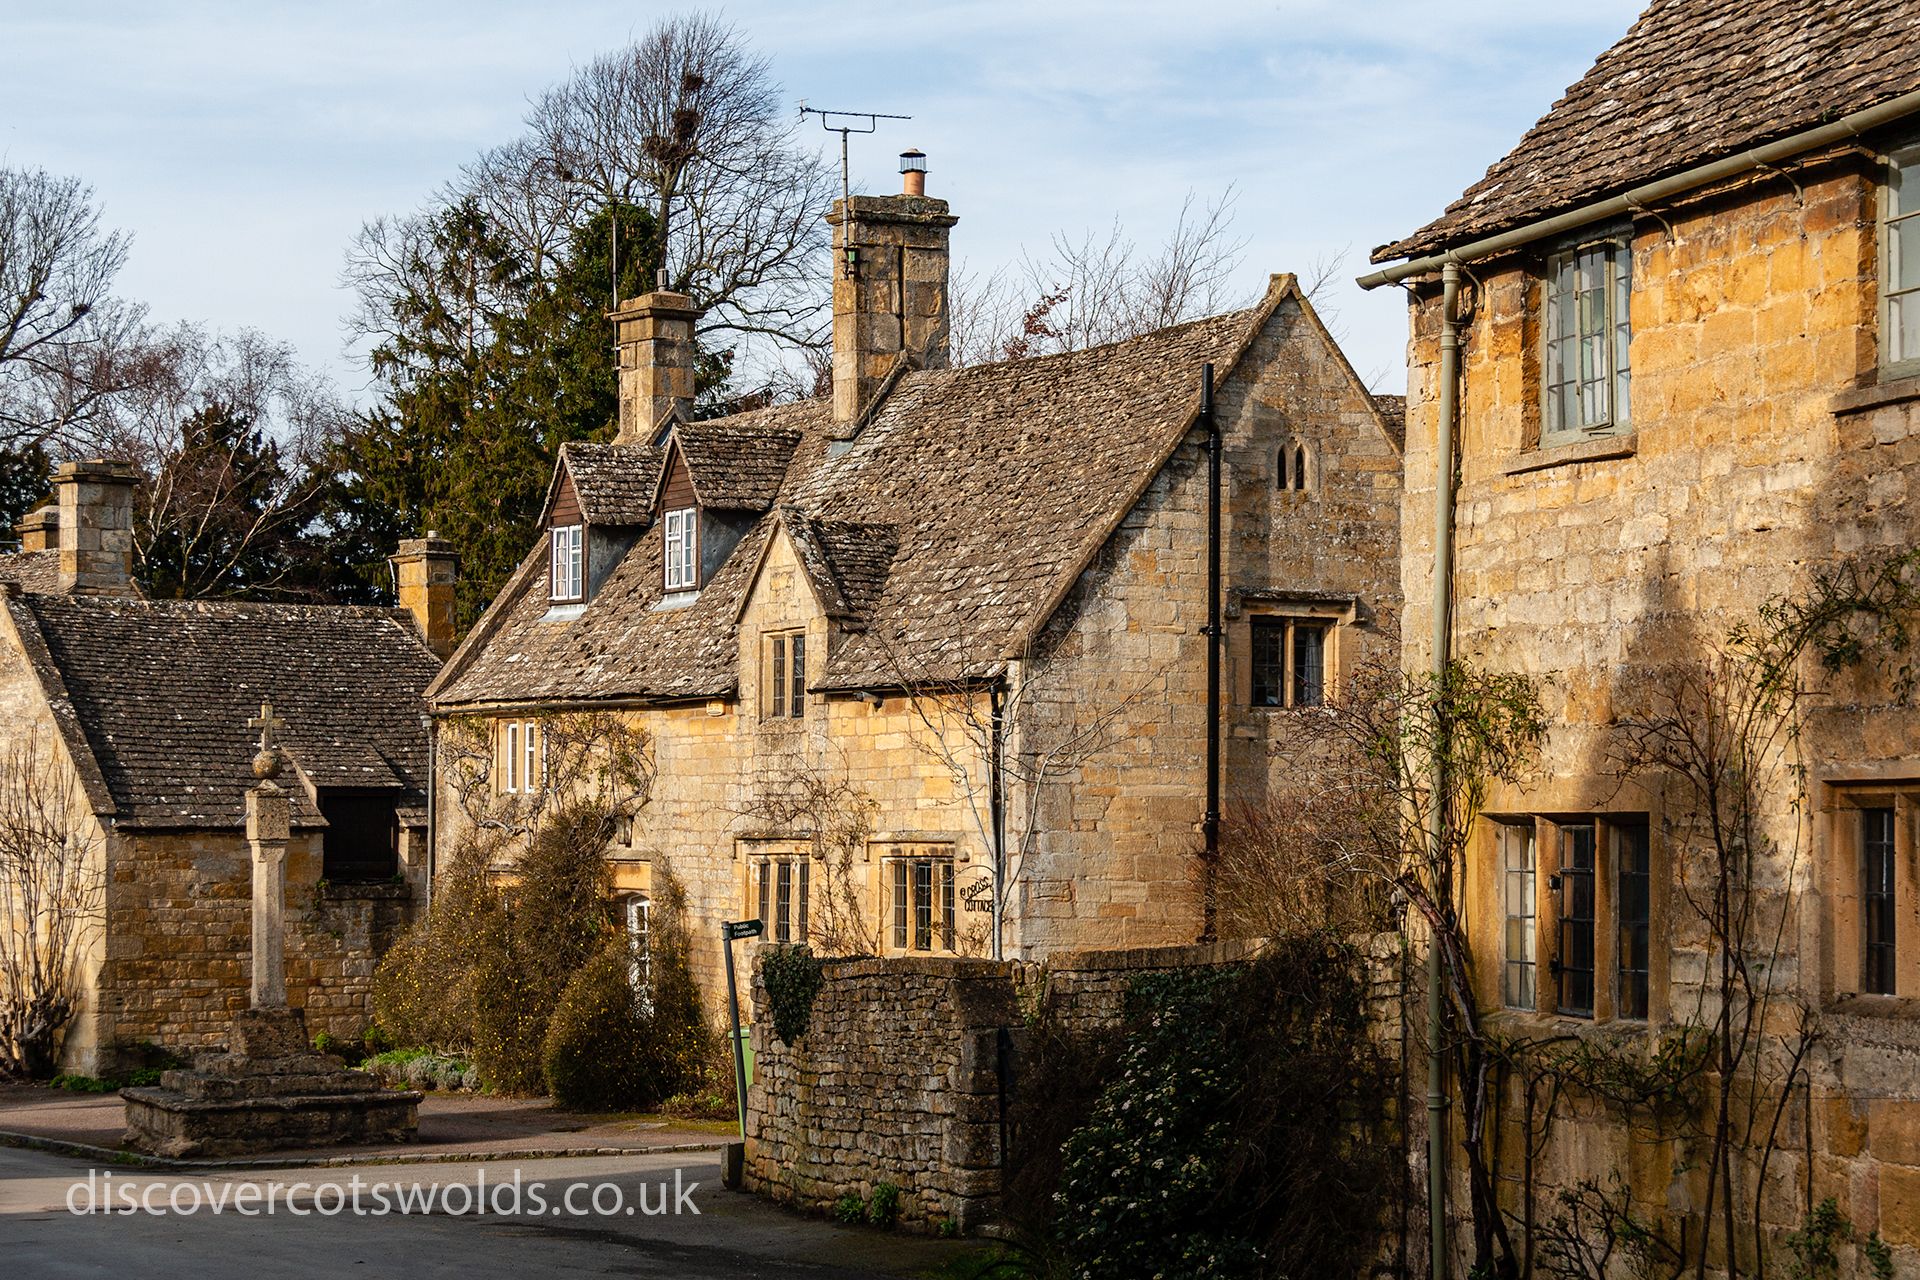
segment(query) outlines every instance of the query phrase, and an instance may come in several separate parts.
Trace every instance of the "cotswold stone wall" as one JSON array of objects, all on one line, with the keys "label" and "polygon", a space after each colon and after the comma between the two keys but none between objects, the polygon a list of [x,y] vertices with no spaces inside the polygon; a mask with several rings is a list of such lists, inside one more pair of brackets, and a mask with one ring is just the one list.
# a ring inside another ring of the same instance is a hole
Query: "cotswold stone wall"
[{"label": "cotswold stone wall", "polygon": [[[801,1208],[824,1210],[846,1194],[866,1197],[882,1182],[900,1187],[903,1224],[925,1230],[949,1220],[964,1231],[994,1218],[1006,1170],[1007,1122],[1029,1051],[1025,1011],[1053,1020],[1072,1035],[1096,1032],[1121,1023],[1128,986],[1143,973],[1236,963],[1253,955],[1259,943],[1234,941],[1191,946],[1059,953],[1043,965],[956,958],[902,958],[828,962],[807,1032],[792,1046],[775,1038],[765,985],[756,963],[752,997],[755,1076],[748,1093],[747,1188]],[[1357,941],[1368,975],[1373,1033],[1395,1057],[1403,1046],[1401,949],[1397,935],[1382,934]]]},{"label": "cotswold stone wall", "polygon": [[[233,832],[176,833],[124,833],[114,837],[108,858],[106,954],[98,982],[95,1061],[70,1063],[69,1068],[110,1073],[131,1064],[142,1041],[178,1052],[214,1047],[226,1040],[231,1014],[248,1005],[251,860],[245,837]],[[320,880],[321,855],[318,835],[296,833],[287,851],[286,966],[289,1003],[305,1010],[309,1032],[349,1036],[360,1033],[371,1019],[371,979],[380,959],[413,916],[413,900],[406,885],[324,886]]]},{"label": "cotswold stone wall", "polygon": [[1008,963],[956,958],[900,958],[828,963],[807,1032],[790,1046],[775,1037],[764,981],[757,964],[753,988],[755,1079],[749,1090],[746,1178],[749,1189],[806,1209],[825,1209],[845,1194],[867,1196],[882,1182],[900,1187],[902,1223],[925,1230],[946,1219],[965,1230],[989,1217],[1001,1186],[1003,1045],[1017,1020],[1012,969]]}]

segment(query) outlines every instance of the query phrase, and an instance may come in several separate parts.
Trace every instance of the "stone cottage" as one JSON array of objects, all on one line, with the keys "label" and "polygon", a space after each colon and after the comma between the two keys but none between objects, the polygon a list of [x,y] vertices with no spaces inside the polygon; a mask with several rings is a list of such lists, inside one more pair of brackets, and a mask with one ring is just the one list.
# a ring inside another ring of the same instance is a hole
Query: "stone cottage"
[{"label": "stone cottage", "polygon": [[[1711,1026],[1722,1001],[1715,927],[1699,907],[1715,878],[1701,851],[1711,832],[1678,772],[1622,774],[1624,724],[1662,715],[1675,680],[1724,659],[1727,630],[1770,599],[1811,599],[1823,568],[1883,564],[1920,540],[1920,3],[1658,0],[1514,148],[1435,221],[1373,255],[1385,267],[1362,284],[1407,284],[1412,317],[1404,516],[1407,663],[1427,667],[1437,581],[1451,590],[1453,652],[1485,669],[1536,676],[1552,726],[1535,779],[1494,789],[1470,850],[1463,904],[1479,1004],[1501,1036],[1646,1061],[1688,1027]],[[1733,1183],[1740,1267],[1754,1266],[1752,1222],[1775,1251],[1812,1206],[1831,1196],[1861,1234],[1877,1228],[1908,1275],[1920,1251],[1920,712],[1869,671],[1825,672],[1807,659],[1797,738],[1766,754],[1752,874],[1728,891],[1752,910],[1768,1117],[1778,1094],[1790,1102],[1748,1147],[1773,1150],[1764,1187],[1746,1160]],[[1514,1224],[1545,1226],[1583,1178],[1641,1220],[1699,1241],[1711,1162],[1706,1147],[1586,1093],[1533,1152],[1508,1111],[1500,1194]],[[1451,560],[1435,572],[1436,453],[1446,431],[1457,444]],[[1711,1250],[1723,1265],[1727,1240],[1716,1209]],[[1809,1056],[1789,1081],[1787,1058],[1799,1044]]]},{"label": "stone cottage", "polygon": [[63,796],[72,840],[84,848],[97,899],[79,968],[79,1012],[66,1030],[59,1064],[66,1070],[106,1075],[140,1063],[148,1043],[176,1051],[206,1046],[224,1037],[230,1012],[247,1004],[250,868],[243,806],[255,733],[247,724],[268,700],[283,722],[293,803],[287,878],[287,987],[313,1031],[353,1036],[366,1026],[372,968],[427,894],[428,742],[423,694],[451,640],[452,552],[436,538],[404,544],[395,562],[405,609],[146,600],[130,578],[132,469],[118,462],[64,464],[55,475],[57,499],[21,522],[22,551],[0,558],[0,698],[7,730],[0,764],[14,793],[26,776],[41,794]]},{"label": "stone cottage", "polygon": [[[953,369],[947,355],[948,205],[910,188],[900,196],[857,196],[834,205],[832,394],[717,420],[691,420],[694,305],[682,295],[650,293],[619,309],[620,430],[613,444],[564,446],[537,545],[429,691],[442,736],[477,740],[495,798],[541,788],[546,737],[575,715],[611,711],[644,736],[651,781],[609,854],[635,929],[670,872],[698,920],[696,970],[712,995],[719,971],[718,921],[761,917],[772,941],[809,940],[828,953],[1037,955],[1056,948],[1189,942],[1205,929],[1209,732],[1219,749],[1220,807],[1264,803],[1278,783],[1268,746],[1330,695],[1398,612],[1399,406],[1370,397],[1291,276],[1277,276],[1257,305],[1088,350]],[[1201,414],[1203,370],[1212,366],[1220,457],[1218,540],[1209,541],[1208,423]],[[1208,706],[1209,545],[1220,552],[1218,716]],[[440,847],[450,851],[473,816],[443,766]]]}]

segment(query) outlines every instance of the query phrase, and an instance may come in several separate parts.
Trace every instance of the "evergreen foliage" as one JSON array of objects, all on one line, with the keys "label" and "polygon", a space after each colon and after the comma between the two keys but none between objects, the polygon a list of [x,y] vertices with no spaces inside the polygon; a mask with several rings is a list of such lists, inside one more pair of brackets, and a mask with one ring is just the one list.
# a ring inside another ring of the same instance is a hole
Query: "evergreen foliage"
[{"label": "evergreen foliage", "polygon": [[334,452],[324,528],[372,587],[384,581],[384,556],[399,540],[432,529],[455,542],[463,560],[457,607],[463,626],[476,619],[530,549],[559,445],[571,440],[611,440],[617,420],[615,333],[608,316],[612,295],[612,226],[619,219],[619,295],[630,298],[647,290],[660,257],[651,213],[633,204],[608,205],[570,234],[565,255],[549,262],[528,262],[473,198],[441,210],[407,250],[406,291],[390,303],[384,339],[370,357],[384,400],[359,421]]}]

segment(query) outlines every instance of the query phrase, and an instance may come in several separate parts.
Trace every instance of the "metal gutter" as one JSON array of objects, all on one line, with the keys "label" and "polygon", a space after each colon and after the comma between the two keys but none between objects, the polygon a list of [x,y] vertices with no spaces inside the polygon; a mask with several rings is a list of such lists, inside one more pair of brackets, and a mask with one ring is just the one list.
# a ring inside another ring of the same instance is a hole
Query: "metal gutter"
[{"label": "metal gutter", "polygon": [[1920,90],[1849,114],[1839,120],[1642,185],[1617,196],[1437,253],[1388,267],[1356,279],[1362,289],[1372,289],[1436,270],[1448,264],[1463,264],[1644,209],[1653,203],[1757,169],[1766,168],[1804,152],[1845,140],[1920,111]]}]

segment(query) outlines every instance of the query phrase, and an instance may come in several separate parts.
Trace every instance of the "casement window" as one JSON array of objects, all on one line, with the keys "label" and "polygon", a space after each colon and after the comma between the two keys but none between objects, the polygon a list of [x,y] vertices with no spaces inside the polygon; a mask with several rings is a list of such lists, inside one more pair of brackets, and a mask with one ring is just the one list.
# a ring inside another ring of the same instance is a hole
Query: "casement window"
[{"label": "casement window", "polygon": [[1831,786],[1821,884],[1827,903],[1823,967],[1830,976],[1826,995],[1839,998],[1896,996],[1909,1003],[1920,994],[1920,844],[1915,838],[1920,826],[1920,779],[1908,778],[1867,783],[1836,783]]},{"label": "casement window", "polygon": [[1544,282],[1544,314],[1542,350],[1542,445],[1555,445],[1595,436],[1619,434],[1629,431],[1629,305],[1631,290],[1631,249],[1626,243],[1604,240],[1549,257]]},{"label": "casement window", "polygon": [[1498,830],[1502,859],[1503,933],[1503,1003],[1510,1008],[1531,1010],[1537,1006],[1537,898],[1536,831],[1532,823],[1500,823]]},{"label": "casement window", "polygon": [[1887,170],[1884,217],[1880,233],[1880,364],[1906,372],[1920,371],[1920,146],[1895,152]]},{"label": "casement window", "polygon": [[1656,925],[1653,859],[1647,820],[1637,815],[1555,816],[1518,816],[1493,822],[1493,908],[1499,918],[1486,926],[1499,945],[1499,1000],[1508,1008],[1587,1019],[1645,1020],[1652,1010]]},{"label": "casement window", "polygon": [[557,603],[580,602],[584,597],[583,552],[584,543],[582,525],[554,526],[550,531],[550,599]]},{"label": "casement window", "polygon": [[778,943],[805,943],[808,939],[808,920],[811,872],[811,858],[806,852],[761,855],[752,860],[752,888],[758,916],[765,924],[767,937]]},{"label": "casement window", "polygon": [[699,589],[697,508],[685,508],[667,512],[664,517],[664,587],[669,591]]},{"label": "casement window", "polygon": [[1645,1020],[1649,1015],[1650,996],[1652,875],[1649,828],[1644,824],[1618,823],[1609,828],[1614,850],[1613,862],[1616,887],[1614,898],[1617,919],[1616,966],[1616,1015],[1621,1018]]},{"label": "casement window", "polygon": [[1260,615],[1251,619],[1251,704],[1256,707],[1310,707],[1323,705],[1328,695],[1328,663],[1333,625],[1329,620]]},{"label": "casement window", "polygon": [[801,719],[805,712],[806,668],[806,635],[802,630],[769,634],[765,639],[766,658],[763,668],[763,717]]},{"label": "casement window", "polygon": [[1861,989],[1866,993],[1892,995],[1897,991],[1896,864],[1896,810],[1892,807],[1876,807],[1860,810],[1859,837],[1863,958]]},{"label": "casement window", "polygon": [[650,899],[644,894],[632,894],[621,900],[622,923],[629,950],[629,973],[631,986],[643,999],[648,999],[651,973],[650,960]]},{"label": "casement window", "polygon": [[537,720],[512,720],[499,723],[497,730],[501,759],[496,773],[500,791],[507,794],[523,794],[537,792],[545,783],[543,758]]},{"label": "casement window", "polygon": [[955,871],[952,857],[899,857],[885,862],[889,892],[889,918],[892,948],[897,951],[953,951],[955,944]]},{"label": "casement window", "polygon": [[1572,1016],[1591,1017],[1594,1011],[1596,920],[1596,829],[1593,823],[1575,823],[1558,828],[1559,864],[1554,878],[1558,909],[1558,945],[1554,968],[1557,980],[1556,1011]]}]

